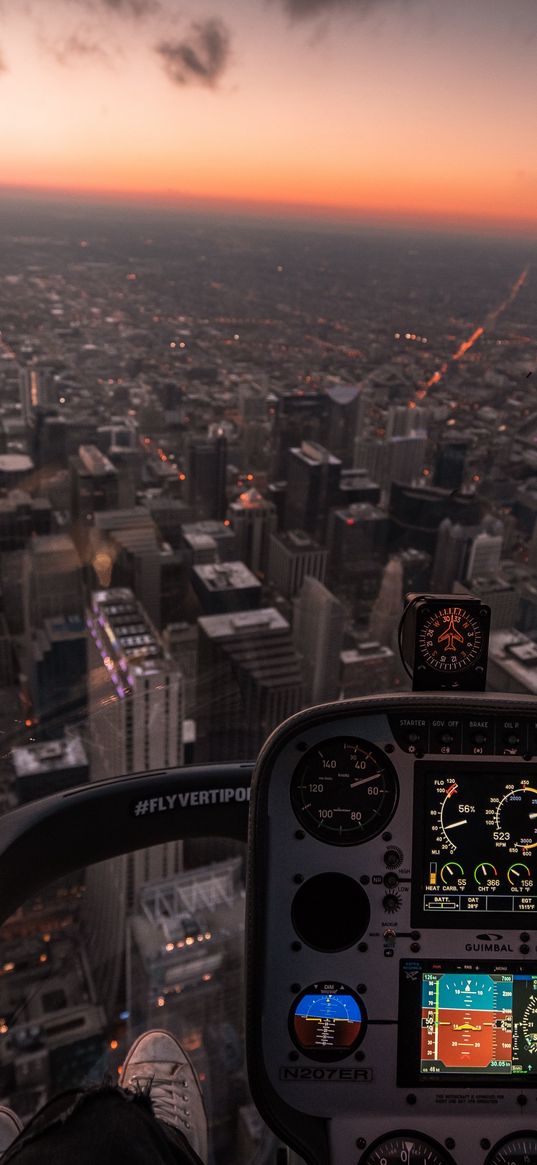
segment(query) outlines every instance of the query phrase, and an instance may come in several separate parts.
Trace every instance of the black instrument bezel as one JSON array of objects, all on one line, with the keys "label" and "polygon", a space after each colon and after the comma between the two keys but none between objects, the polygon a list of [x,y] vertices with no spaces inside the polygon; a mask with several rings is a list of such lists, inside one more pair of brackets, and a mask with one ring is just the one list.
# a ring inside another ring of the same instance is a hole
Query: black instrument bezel
[{"label": "black instrument bezel", "polygon": [[[397,1067],[397,1085],[402,1087],[444,1089],[448,1088],[483,1089],[521,1089],[534,1088],[537,1084],[537,1071],[526,1074],[509,1075],[496,1072],[489,1075],[476,1073],[433,1073],[429,1076],[420,1074],[421,1029],[421,976],[423,972],[434,971],[481,973],[492,973],[537,975],[537,960],[514,961],[431,959],[418,960],[404,959],[399,963],[399,1001]],[[413,980],[405,976],[406,971],[419,972]]]},{"label": "black instrument bezel", "polygon": [[537,911],[520,912],[508,911],[426,911],[423,906],[425,843],[425,784],[429,776],[449,775],[455,777],[459,773],[479,773],[509,778],[534,777],[537,781],[537,764],[530,762],[479,761],[470,758],[465,761],[419,761],[415,763],[414,774],[412,867],[413,873],[411,893],[411,921],[413,927],[427,930],[452,929],[476,932],[503,929],[522,932],[535,929],[537,924]]},{"label": "black instrument bezel", "polygon": [[[369,842],[379,835],[387,828],[395,813],[399,802],[400,784],[397,770],[389,757],[380,746],[359,736],[348,733],[341,736],[335,736],[311,745],[301,758],[291,776],[289,790],[292,809],[298,823],[310,836],[328,845],[340,847],[360,846]],[[322,747],[333,747],[337,744],[352,742],[364,752],[375,756],[378,764],[382,767],[391,788],[387,788],[387,795],[390,799],[389,809],[379,817],[377,824],[361,832],[359,827],[347,832],[352,836],[337,836],[335,830],[315,825],[299,802],[300,779],[312,753],[318,753]]]}]

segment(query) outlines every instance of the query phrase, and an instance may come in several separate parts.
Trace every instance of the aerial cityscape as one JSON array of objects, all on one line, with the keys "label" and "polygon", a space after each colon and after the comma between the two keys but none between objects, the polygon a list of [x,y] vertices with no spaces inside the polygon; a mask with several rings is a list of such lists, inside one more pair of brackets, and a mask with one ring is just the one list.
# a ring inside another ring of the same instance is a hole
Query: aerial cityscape
[{"label": "aerial cityscape", "polygon": [[[404,594],[421,591],[474,593],[492,607],[489,688],[537,693],[537,307],[534,245],[522,242],[230,219],[137,209],[71,208],[67,219],[58,203],[25,206],[5,199],[1,211],[0,498],[2,621],[2,810],[89,781],[203,761],[253,759],[272,728],[308,704],[410,687],[396,647]],[[193,1054],[207,1083],[215,1158],[249,1160],[261,1127],[248,1099],[243,1060],[240,994],[245,859],[238,843],[176,842],[93,866],[45,892],[6,924],[2,938],[0,1075],[3,1095],[27,1117],[76,1070],[80,1077],[120,1063],[132,1033],[159,1022],[162,1008]]]},{"label": "aerial cityscape", "polygon": [[[250,762],[281,721],[310,705],[411,689],[399,651],[400,622],[407,594],[472,594],[491,607],[488,689],[537,696],[537,183],[532,147],[536,121],[534,50],[537,22],[534,0],[483,0],[446,6],[443,0],[226,0],[202,10],[170,0],[52,0],[2,6],[0,62],[0,816],[90,783],[214,762]],[[277,1165],[276,1143],[251,1100],[245,1067],[243,1004],[246,846],[227,837],[184,837],[99,862],[45,887],[4,923],[0,937],[0,1101],[26,1122],[60,1090],[117,1076],[130,1044],[145,1029],[175,1031],[199,1072],[210,1119],[210,1165]]]}]

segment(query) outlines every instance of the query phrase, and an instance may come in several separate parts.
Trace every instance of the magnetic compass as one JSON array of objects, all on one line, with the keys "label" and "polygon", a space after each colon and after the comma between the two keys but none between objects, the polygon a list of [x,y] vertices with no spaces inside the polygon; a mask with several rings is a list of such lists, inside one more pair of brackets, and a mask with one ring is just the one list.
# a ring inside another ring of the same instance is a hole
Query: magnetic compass
[{"label": "magnetic compass", "polygon": [[414,690],[456,689],[483,690],[485,686],[488,641],[490,622],[490,608],[471,595],[459,595],[443,596],[437,595],[421,596],[411,595],[401,623],[401,651],[405,665],[412,675]]},{"label": "magnetic compass", "polygon": [[399,1165],[403,1162],[413,1165],[453,1165],[453,1157],[442,1148],[438,1144],[422,1134],[404,1131],[393,1133],[381,1138],[372,1144],[360,1160],[359,1165]]}]

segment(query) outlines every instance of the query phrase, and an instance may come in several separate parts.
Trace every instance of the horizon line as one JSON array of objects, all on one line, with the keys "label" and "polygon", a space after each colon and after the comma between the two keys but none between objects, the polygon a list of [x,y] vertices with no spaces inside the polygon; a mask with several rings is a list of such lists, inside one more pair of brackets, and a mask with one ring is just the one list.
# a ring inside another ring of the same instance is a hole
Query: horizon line
[{"label": "horizon line", "polygon": [[436,229],[466,233],[526,236],[537,237],[537,218],[513,220],[505,216],[481,215],[477,213],[425,210],[421,208],[403,209],[331,203],[313,203],[294,201],[200,195],[172,189],[165,190],[149,189],[144,190],[68,185],[34,185],[0,182],[0,200],[13,196],[52,202],[54,198],[72,200],[81,199],[85,202],[115,204],[125,203],[164,209],[232,214],[241,213],[251,217],[284,217],[328,221],[368,226],[409,227],[426,230]]}]

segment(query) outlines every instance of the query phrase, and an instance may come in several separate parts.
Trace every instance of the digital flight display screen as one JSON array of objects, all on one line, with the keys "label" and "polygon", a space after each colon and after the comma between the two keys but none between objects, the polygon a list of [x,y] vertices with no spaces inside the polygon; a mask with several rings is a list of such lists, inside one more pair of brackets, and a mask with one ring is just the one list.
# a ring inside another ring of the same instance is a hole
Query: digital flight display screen
[{"label": "digital flight display screen", "polygon": [[476,924],[487,930],[500,926],[523,930],[534,925],[532,919],[537,911],[537,769],[533,766],[502,765],[495,768],[478,763],[446,765],[416,764],[414,821],[419,823],[414,838],[414,879],[412,913],[414,925],[475,928]]},{"label": "digital flight display screen", "polygon": [[537,967],[535,963],[507,967],[496,964],[457,964],[447,961],[441,963],[430,961],[419,963],[406,961],[401,966],[399,1053],[399,1084],[463,1083],[495,1084],[508,1082],[522,1086],[537,1082]]}]

